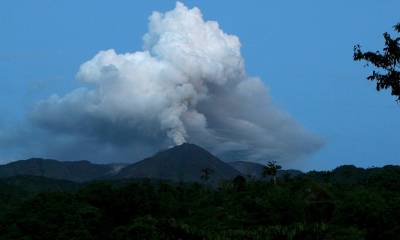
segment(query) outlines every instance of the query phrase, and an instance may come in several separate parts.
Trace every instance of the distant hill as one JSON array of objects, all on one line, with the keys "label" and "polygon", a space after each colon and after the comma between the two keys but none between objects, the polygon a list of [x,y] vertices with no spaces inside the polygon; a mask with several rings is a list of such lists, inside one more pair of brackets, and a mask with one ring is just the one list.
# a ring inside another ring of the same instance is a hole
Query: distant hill
[{"label": "distant hill", "polygon": [[250,177],[254,177],[257,178],[262,177],[263,165],[258,163],[251,162],[245,161],[237,161],[233,162],[228,162],[228,164],[237,170],[242,173],[242,175]]},{"label": "distant hill", "polygon": [[16,161],[0,166],[0,178],[4,178],[24,175],[37,176],[49,178],[66,180],[78,182],[82,182],[102,178],[116,174],[122,166],[113,164],[94,164],[87,161],[59,161],[50,159],[32,158],[32,159]]},{"label": "distant hill", "polygon": [[392,165],[387,165],[383,167],[361,168],[351,165],[344,165],[338,167],[331,171],[310,171],[307,175],[317,181],[323,182],[327,182],[337,184],[348,184],[353,185],[366,184],[370,184],[385,182],[385,188],[391,188],[400,189],[400,183],[399,179],[400,175],[400,166]]},{"label": "distant hill", "polygon": [[[8,178],[18,176],[33,176],[77,182],[82,182],[111,179],[115,180],[124,179],[135,179],[150,178],[154,180],[164,180],[188,182],[201,181],[202,170],[207,168],[211,170],[209,182],[217,183],[221,180],[231,179],[239,175],[258,179],[262,178],[263,165],[257,163],[244,161],[228,162],[224,162],[204,149],[194,144],[185,143],[160,152],[153,156],[132,164],[95,164],[88,161],[61,161],[50,159],[34,158],[12,162],[4,165],[0,165],[0,178]],[[304,174],[297,170],[279,170],[277,174],[278,178],[286,176],[292,177]]]},{"label": "distant hill", "polygon": [[[242,175],[253,178],[263,178],[262,174],[264,166],[264,165],[257,163],[245,161],[236,161],[227,163],[237,170],[242,173]],[[278,179],[279,178],[283,177],[286,175],[290,177],[294,177],[302,175],[304,173],[298,170],[294,170],[288,169],[290,170],[279,170],[277,174]]]},{"label": "distant hill", "polygon": [[222,161],[204,149],[194,144],[184,143],[184,144],[162,151],[152,156],[134,164],[128,166],[121,170],[119,174],[116,175],[116,178],[145,178],[166,179],[176,181],[182,181],[186,182],[197,181],[201,181],[202,168],[203,169],[207,168],[212,170],[212,174],[210,176],[210,181],[215,182],[226,179],[231,179],[242,173],[232,167],[228,164]]}]

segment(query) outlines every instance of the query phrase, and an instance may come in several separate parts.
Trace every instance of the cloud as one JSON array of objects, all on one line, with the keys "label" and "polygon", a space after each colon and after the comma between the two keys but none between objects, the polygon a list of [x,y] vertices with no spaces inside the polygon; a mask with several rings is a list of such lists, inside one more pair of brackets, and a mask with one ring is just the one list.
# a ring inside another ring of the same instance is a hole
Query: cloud
[{"label": "cloud", "polygon": [[201,145],[226,160],[244,160],[263,161],[272,159],[284,161],[302,157],[319,149],[322,144],[321,139],[305,130],[292,118],[274,105],[263,82],[258,78],[247,76],[243,59],[240,52],[240,42],[238,37],[224,33],[216,21],[204,21],[201,12],[198,8],[190,9],[178,2],[174,10],[164,13],[155,12],[150,16],[148,33],[143,36],[143,51],[124,53],[117,53],[112,49],[101,51],[91,59],[81,65],[77,78],[90,87],[77,89],[63,96],[54,95],[38,103],[29,115],[29,122],[42,144],[34,148],[36,153],[63,159],[84,158],[94,161],[136,161],[160,149],[187,141]]}]

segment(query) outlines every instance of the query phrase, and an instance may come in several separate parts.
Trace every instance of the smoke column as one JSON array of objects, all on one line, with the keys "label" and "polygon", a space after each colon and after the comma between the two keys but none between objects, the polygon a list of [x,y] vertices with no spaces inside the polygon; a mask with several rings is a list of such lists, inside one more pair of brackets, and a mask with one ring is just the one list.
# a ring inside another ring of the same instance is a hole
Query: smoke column
[{"label": "smoke column", "polygon": [[238,37],[223,32],[217,22],[204,20],[198,7],[190,9],[178,2],[174,10],[164,13],[154,12],[149,19],[148,31],[143,37],[143,49],[135,52],[119,53],[112,49],[98,52],[93,58],[82,64],[76,77],[90,87],[77,89],[63,96],[54,95],[38,103],[29,115],[29,121],[38,131],[45,132],[43,139],[52,138],[51,143],[44,143],[39,153],[64,159],[80,157],[95,161],[134,161],[163,148],[188,141],[202,146],[226,160],[249,160],[262,162],[270,159],[285,161],[302,157],[319,149],[323,143],[320,138],[308,132],[286,113],[275,106],[270,97],[264,82],[256,77],[247,76],[243,59],[240,52],[240,42]]}]

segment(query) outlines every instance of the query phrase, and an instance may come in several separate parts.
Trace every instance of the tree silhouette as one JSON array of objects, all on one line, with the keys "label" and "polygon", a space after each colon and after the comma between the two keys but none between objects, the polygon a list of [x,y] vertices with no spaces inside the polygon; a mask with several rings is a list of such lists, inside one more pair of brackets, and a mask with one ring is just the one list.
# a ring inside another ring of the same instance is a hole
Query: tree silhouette
[{"label": "tree silhouette", "polygon": [[266,166],[264,166],[262,175],[264,176],[262,177],[272,176],[274,184],[276,184],[276,179],[277,171],[282,168],[280,165],[278,165],[276,161],[269,161]]},{"label": "tree silhouette", "polygon": [[201,179],[206,182],[208,182],[209,179],[213,172],[213,170],[209,168],[205,168],[201,170]]},{"label": "tree silhouette", "polygon": [[[397,97],[397,101],[400,101],[400,37],[392,38],[389,33],[386,32],[383,34],[385,42],[385,46],[382,52],[378,51],[374,52],[369,51],[367,52],[362,52],[359,44],[354,47],[354,57],[353,55],[355,61],[366,61],[372,64],[376,69],[366,78],[369,80],[378,82],[376,87],[377,91],[385,89],[391,88],[391,94]],[[398,33],[400,33],[400,22],[394,26],[394,30]]]}]

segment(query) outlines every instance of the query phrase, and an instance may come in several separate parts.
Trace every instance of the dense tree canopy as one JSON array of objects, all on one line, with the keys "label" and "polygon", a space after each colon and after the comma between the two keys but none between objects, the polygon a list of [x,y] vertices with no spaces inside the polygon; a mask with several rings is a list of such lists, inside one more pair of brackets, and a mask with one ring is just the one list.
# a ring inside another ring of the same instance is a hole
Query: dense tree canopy
[{"label": "dense tree canopy", "polygon": [[17,181],[8,179],[0,181],[0,239],[11,240],[15,239],[44,240],[86,240],[175,239],[247,239],[251,240],[262,239],[322,240],[347,239],[387,240],[397,239],[400,234],[400,167],[388,166],[381,168],[362,169],[351,166],[343,166],[330,172],[313,172],[294,178],[283,178],[276,184],[263,180],[247,179],[241,176],[214,187],[198,184],[170,183],[150,180],[121,182],[109,181],[80,184],[78,188],[62,181],[41,179],[37,182],[42,188],[36,188],[34,184],[24,184],[33,180],[29,178],[19,177]]},{"label": "dense tree canopy", "polygon": [[[362,51],[360,45],[356,45],[354,48],[354,60],[359,61],[363,60],[368,62],[372,64],[375,68],[372,72],[368,77],[369,80],[376,81],[377,85],[377,90],[386,89],[391,88],[391,94],[396,97],[398,102],[400,99],[400,37],[393,37],[388,33],[386,32],[383,34],[385,42],[385,46],[382,51],[378,51],[374,52],[371,51],[365,52]],[[394,26],[394,30],[398,33],[400,33],[400,23]]]}]

